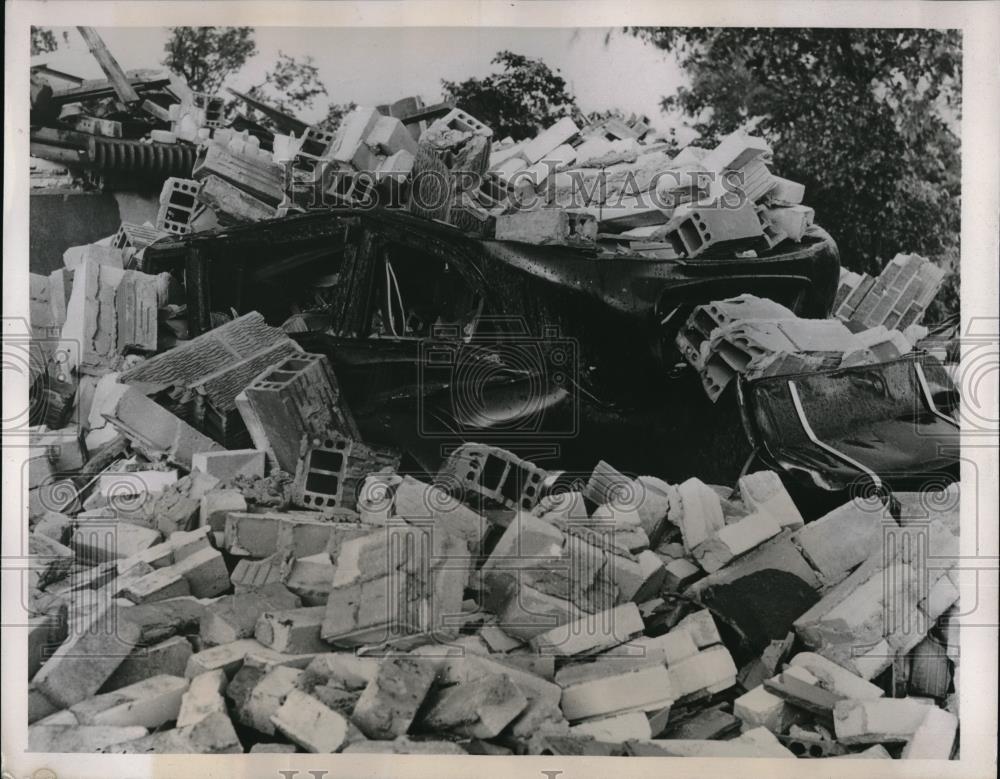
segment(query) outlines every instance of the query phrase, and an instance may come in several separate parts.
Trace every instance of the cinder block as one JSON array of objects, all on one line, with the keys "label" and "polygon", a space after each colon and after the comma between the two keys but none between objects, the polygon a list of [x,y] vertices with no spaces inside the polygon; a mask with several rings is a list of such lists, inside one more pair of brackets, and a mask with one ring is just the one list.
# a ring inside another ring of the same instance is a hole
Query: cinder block
[{"label": "cinder block", "polygon": [[[478,498],[485,498],[515,510],[531,510],[539,500],[542,483],[547,475],[546,471],[502,448],[467,442],[454,450],[442,466],[438,474],[440,483],[447,485],[456,497],[469,503]],[[423,500],[429,503],[432,496],[428,495]]]},{"label": "cinder block", "polygon": [[328,430],[338,431],[348,439],[359,440],[360,436],[352,416],[342,402],[339,386],[328,360],[324,355],[304,353],[280,362],[262,374],[242,391],[246,404],[237,404],[257,449],[268,451],[282,470],[294,474],[298,466],[301,442],[304,435],[324,436]]},{"label": "cinder block", "polygon": [[398,468],[399,456],[390,450],[366,445],[329,429],[315,436],[305,435],[302,441],[293,484],[293,503],[306,509],[325,510],[336,507],[355,508],[362,483],[369,473]]},{"label": "cinder block", "polygon": [[456,130],[491,137],[493,130],[468,113],[458,108],[454,108],[448,114],[433,122],[426,132],[431,135],[446,130]]},{"label": "cinder block", "polygon": [[159,198],[159,206],[155,226],[159,229],[172,233],[182,235],[192,231],[191,223],[199,210],[203,208],[199,202],[197,197],[200,186],[199,181],[170,177],[164,182]]},{"label": "cinder block", "polygon": [[696,258],[710,251],[725,251],[741,243],[760,238],[763,234],[763,227],[752,202],[747,200],[739,208],[711,207],[696,204],[679,206],[671,219],[666,237],[678,253],[690,258]]}]

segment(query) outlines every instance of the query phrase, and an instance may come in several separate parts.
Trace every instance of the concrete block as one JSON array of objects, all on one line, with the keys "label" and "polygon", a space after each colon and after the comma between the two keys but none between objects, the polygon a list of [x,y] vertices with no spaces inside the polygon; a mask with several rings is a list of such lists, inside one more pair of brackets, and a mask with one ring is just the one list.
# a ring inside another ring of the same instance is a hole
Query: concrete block
[{"label": "concrete block", "polygon": [[709,647],[693,656],[681,660],[668,668],[673,692],[678,700],[690,695],[706,691],[711,694],[727,689],[735,684],[737,671],[733,658],[723,645]]},{"label": "concrete block", "polygon": [[89,753],[100,752],[113,745],[135,740],[148,734],[146,728],[139,726],[127,726],[123,727],[111,726],[36,725],[28,728],[28,748],[30,752],[51,753]]},{"label": "concrete block", "polygon": [[616,660],[600,660],[582,667],[581,673],[589,677],[580,679],[568,674],[557,675],[557,682],[563,687],[561,705],[563,713],[570,722],[597,717],[604,717],[632,711],[654,711],[672,706],[675,698],[670,675],[663,665],[649,665],[624,671],[615,670]]},{"label": "concrete block", "polygon": [[791,725],[802,718],[802,711],[786,703],[784,699],[766,690],[762,685],[758,685],[733,701],[733,712],[744,724],[745,728],[765,727],[774,734],[784,734]]},{"label": "concrete block", "polygon": [[848,698],[860,700],[873,700],[884,696],[884,691],[877,686],[822,656],[812,652],[800,652],[789,661],[790,667],[806,669],[819,681],[820,686],[829,691]]},{"label": "concrete block", "polygon": [[691,478],[682,483],[678,488],[681,505],[679,522],[685,549],[689,553],[697,546],[711,537],[725,526],[724,518],[719,497],[713,490],[696,478]]},{"label": "concrete block", "polygon": [[834,726],[837,740],[846,745],[880,743],[899,743],[909,741],[923,723],[929,711],[935,708],[933,703],[922,699],[911,698],[891,699],[884,698],[875,700],[860,700],[850,699],[839,701],[834,706]]},{"label": "concrete block", "polygon": [[735,558],[750,551],[781,532],[781,525],[769,514],[758,513],[749,515],[735,523],[725,526],[693,549],[693,554],[703,569],[710,573],[715,572],[731,562]]},{"label": "concrete block", "polygon": [[231,678],[243,664],[248,653],[265,648],[255,640],[250,638],[245,638],[226,644],[204,649],[192,655],[188,662],[185,672],[185,677],[191,679],[203,673],[221,669]]},{"label": "concrete block", "polygon": [[267,451],[281,469],[296,474],[302,439],[305,435],[324,436],[328,430],[334,430],[353,440],[361,439],[353,418],[342,401],[339,385],[327,358],[323,355],[303,353],[281,361],[256,378],[241,394],[246,400],[246,405],[239,408],[257,449]]},{"label": "concrete block", "polygon": [[501,674],[481,677],[475,680],[450,686],[441,691],[423,718],[424,725],[438,731],[442,730],[473,738],[494,738],[527,707],[528,700],[508,676]]},{"label": "concrete block", "polygon": [[531,644],[537,651],[562,656],[570,656],[588,653],[596,653],[627,641],[643,631],[644,625],[637,606],[633,603],[626,603],[601,613],[582,617],[574,621],[560,625],[536,636],[531,639]]},{"label": "concrete block", "polygon": [[199,525],[208,527],[215,532],[224,532],[227,516],[229,511],[245,512],[247,508],[247,503],[242,493],[237,490],[229,489],[217,489],[208,492],[201,497],[199,520]]},{"label": "concrete block", "polygon": [[569,731],[571,735],[588,736],[600,741],[619,743],[626,741],[651,739],[652,735],[649,719],[641,712],[629,712],[615,716],[592,720],[572,726]]},{"label": "concrete block", "polygon": [[238,715],[241,722],[262,733],[273,735],[275,731],[275,724],[272,718],[276,715],[282,705],[296,688],[296,684],[303,672],[299,669],[287,666],[277,666],[262,676],[253,688],[244,704],[239,707]]},{"label": "concrete block", "polygon": [[722,139],[718,145],[702,158],[701,163],[705,169],[720,172],[727,170],[738,170],[743,168],[751,161],[771,154],[771,149],[764,139],[747,135],[744,131],[736,131]]},{"label": "concrete block", "polygon": [[374,126],[365,138],[366,143],[381,154],[392,155],[402,151],[415,155],[417,148],[417,143],[406,127],[398,118],[386,116],[378,116]]},{"label": "concrete block", "polygon": [[779,230],[783,232],[793,241],[800,242],[814,221],[815,212],[811,207],[800,205],[791,205],[765,209],[765,218]]},{"label": "concrete block", "polygon": [[495,236],[497,240],[539,245],[585,246],[594,244],[598,230],[597,219],[589,214],[552,208],[497,216]]},{"label": "concrete block", "polygon": [[318,554],[296,559],[293,564],[285,582],[286,587],[300,597],[305,605],[310,606],[326,605],[332,587],[331,583],[335,570],[334,564],[327,553],[323,552]]},{"label": "concrete block", "polygon": [[254,633],[255,638],[262,644],[277,651],[290,654],[303,654],[313,652],[323,652],[328,650],[328,645],[320,639],[320,632],[326,609],[325,606],[303,608],[271,612],[266,611],[258,618]]},{"label": "concrete block", "polygon": [[885,523],[895,524],[880,501],[856,499],[837,508],[804,527],[793,536],[793,540],[828,585],[832,585],[841,581],[873,553],[880,554]]},{"label": "concrete block", "polygon": [[137,725],[148,728],[156,728],[177,718],[183,696],[188,686],[188,680],[182,677],[163,675],[157,675],[112,692],[96,696],[72,706],[70,710],[82,725],[99,725],[123,727]]},{"label": "concrete block", "polygon": [[534,164],[545,158],[546,154],[565,144],[578,133],[579,129],[570,117],[563,117],[554,124],[524,144],[519,153],[530,164]]},{"label": "concrete block", "polygon": [[955,715],[937,707],[930,707],[923,720],[903,749],[902,759],[922,759],[949,760],[953,752],[959,721]]},{"label": "concrete block", "polygon": [[226,701],[223,696],[227,683],[227,677],[221,668],[198,675],[191,679],[187,690],[183,695],[175,726],[179,728],[195,724],[210,715],[216,713],[227,714]]},{"label": "concrete block", "polygon": [[805,187],[801,184],[781,177],[775,176],[775,187],[769,192],[771,199],[794,205],[802,203],[804,196]]},{"label": "concrete block", "polygon": [[365,688],[352,713],[351,720],[369,738],[390,738],[405,734],[409,729],[419,708],[428,694],[437,672],[437,663],[429,658],[391,657],[383,660],[376,675]]},{"label": "concrete block", "polygon": [[293,609],[300,605],[300,599],[279,583],[267,585],[251,593],[225,596],[208,606],[201,621],[200,637],[204,646],[214,646],[229,644],[240,639],[253,636],[258,619],[262,611]]},{"label": "concrete block", "polygon": [[794,529],[804,526],[801,515],[784,486],[778,474],[773,471],[760,471],[740,477],[738,483],[741,499],[750,511],[769,515],[778,522],[782,529]]},{"label": "concrete block", "polygon": [[191,594],[198,598],[209,598],[217,596],[227,591],[230,585],[228,572],[222,553],[212,547],[205,547],[193,553],[172,565],[170,570],[183,577],[188,584]]},{"label": "concrete block", "polygon": [[329,754],[339,751],[347,739],[348,723],[346,719],[311,696],[298,690],[292,690],[272,718],[275,728],[308,752]]},{"label": "concrete block", "polygon": [[509,657],[504,662],[496,656],[478,656],[468,653],[462,656],[447,659],[441,669],[441,682],[453,684],[499,674],[507,675],[529,701],[527,707],[514,721],[510,728],[511,735],[517,738],[528,738],[541,729],[565,729],[567,725],[560,708],[561,690],[559,686],[531,672],[512,665]]},{"label": "concrete block", "polygon": [[669,666],[698,653],[699,648],[689,630],[680,628],[656,637],[640,636],[609,651],[608,656],[623,660],[634,658],[635,662],[653,662]]},{"label": "concrete block", "polygon": [[194,652],[190,643],[184,636],[174,636],[151,646],[136,648],[116,669],[100,689],[104,692],[114,691],[160,674],[184,677],[187,661]]},{"label": "concrete block", "polygon": [[763,234],[763,226],[752,202],[747,199],[739,208],[709,207],[704,204],[685,204],[675,209],[666,234],[675,251],[691,258],[696,258],[710,251],[725,251],[753,239],[759,239]]},{"label": "concrete block", "polygon": [[136,604],[148,603],[180,597],[191,594],[190,587],[186,579],[172,568],[172,567],[155,570],[136,580],[121,590],[121,596]]},{"label": "concrete block", "polygon": [[212,452],[203,452],[195,453],[192,457],[192,468],[206,473],[219,479],[221,483],[228,483],[239,476],[254,477],[264,477],[266,453],[256,449],[243,449]]}]

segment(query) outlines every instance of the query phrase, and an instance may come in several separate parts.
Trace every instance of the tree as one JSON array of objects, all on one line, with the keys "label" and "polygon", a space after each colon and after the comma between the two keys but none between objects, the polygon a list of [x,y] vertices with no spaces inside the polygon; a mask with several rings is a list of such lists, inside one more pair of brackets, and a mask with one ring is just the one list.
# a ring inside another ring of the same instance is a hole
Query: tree
[{"label": "tree", "polygon": [[331,103],[328,109],[326,118],[319,123],[320,128],[330,131],[334,131],[341,123],[346,115],[355,109],[358,105],[353,101],[343,104]]},{"label": "tree", "polygon": [[166,55],[163,62],[166,67],[184,77],[192,90],[213,94],[218,93],[227,78],[241,68],[256,52],[252,27],[172,27],[171,36],[165,46]]},{"label": "tree", "polygon": [[[37,27],[31,26],[31,32],[30,55],[34,56],[55,51],[58,47],[58,42],[53,31],[49,28]],[[64,40],[68,40],[68,34],[64,31],[63,36]]]},{"label": "tree", "polygon": [[327,95],[327,89],[319,77],[317,68],[312,57],[308,56],[300,60],[279,51],[279,56],[273,68],[266,73],[264,81],[248,90],[250,95],[269,104],[278,109],[291,114],[311,108],[315,98]]},{"label": "tree", "polygon": [[775,172],[806,185],[807,203],[815,209],[817,222],[830,231],[840,248],[844,266],[875,273],[898,252],[916,252],[928,256],[953,271],[939,302],[956,301],[961,179],[959,139],[953,129],[961,114],[961,40],[959,31],[907,29],[628,28],[628,32],[676,55],[691,83],[661,101],[665,111],[679,110],[702,138],[696,145],[711,145],[723,135],[750,124],[772,144]]},{"label": "tree", "polygon": [[502,71],[482,78],[471,78],[461,82],[442,81],[445,97],[492,128],[496,137],[501,138],[508,135],[518,140],[534,135],[539,128],[549,126],[561,117],[573,114],[576,110],[575,98],[567,91],[565,80],[539,59],[530,58],[508,51],[499,51],[492,60],[492,64],[502,66]]}]

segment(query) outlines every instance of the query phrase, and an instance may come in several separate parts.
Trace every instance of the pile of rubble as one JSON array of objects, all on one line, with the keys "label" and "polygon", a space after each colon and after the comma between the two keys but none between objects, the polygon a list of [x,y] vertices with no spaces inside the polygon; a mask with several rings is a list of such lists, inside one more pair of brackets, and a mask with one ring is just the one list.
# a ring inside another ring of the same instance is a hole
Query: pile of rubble
[{"label": "pile of rubble", "polygon": [[[582,129],[566,118],[526,142],[494,141],[490,129],[454,105],[425,107],[414,99],[350,113],[334,134],[311,127],[246,95],[236,96],[283,133],[241,115],[225,119],[221,97],[194,94],[174,77],[122,73],[96,38],[89,40],[109,79],[60,91],[33,86],[33,117],[56,116],[59,128],[33,127],[32,152],[49,159],[120,172],[131,166],[165,177],[156,224],[123,224],[113,237],[65,251],[63,268],[31,278],[32,398],[29,462],[29,744],[34,751],[158,753],[291,752],[950,758],[958,748],[957,578],[958,488],[849,501],[809,522],[774,470],[749,471],[732,486],[623,474],[604,461],[580,477],[541,467],[497,446],[466,443],[451,449],[436,475],[408,472],[400,450],[365,441],[327,355],[312,352],[256,311],[210,312],[209,327],[193,329],[189,307],[200,283],[196,263],[180,274],[147,272],[146,249],[162,240],[336,205],[366,206],[387,197],[417,216],[442,221],[481,238],[659,259],[748,258],[809,239],[812,217],[801,186],[771,174],[766,143],[737,133],[710,150],[688,147],[674,157],[643,123],[610,119]],[[909,352],[925,333],[917,324],[941,278],[927,260],[900,256],[876,279],[843,272],[833,320],[802,319],[784,305],[749,294],[696,306],[675,340],[714,401],[736,375],[751,378],[883,362]],[[587,202],[561,205],[583,181]]]},{"label": "pile of rubble", "polygon": [[[957,644],[947,619],[959,598],[953,569],[928,567],[915,551],[922,542],[940,560],[957,560],[957,484],[933,502],[954,508],[927,517],[925,494],[897,494],[897,517],[877,500],[853,501],[806,525],[775,472],[743,476],[733,490],[692,479],[675,486],[652,476],[629,478],[602,462],[586,480],[569,481],[495,447],[467,444],[454,451],[433,483],[398,473],[396,460],[343,435],[331,405],[281,402],[337,395],[321,359],[303,355],[281,362],[286,382],[257,381],[240,394],[239,411],[256,422],[257,450],[225,450],[129,385],[120,385],[104,416],[118,433],[88,461],[74,429],[35,432],[31,470],[30,745],[40,751],[179,752],[279,751],[432,753],[950,757],[957,728]],[[149,375],[189,364],[180,347],[137,366]],[[304,427],[294,478],[278,469],[279,451]]]}]

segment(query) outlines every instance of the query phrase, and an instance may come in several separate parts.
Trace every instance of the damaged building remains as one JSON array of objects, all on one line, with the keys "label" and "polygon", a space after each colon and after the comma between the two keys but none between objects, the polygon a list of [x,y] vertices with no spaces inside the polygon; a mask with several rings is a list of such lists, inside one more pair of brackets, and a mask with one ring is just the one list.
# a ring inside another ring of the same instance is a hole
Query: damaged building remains
[{"label": "damaged building remains", "polygon": [[[245,94],[199,94],[168,71],[123,71],[95,32],[83,29],[108,78],[66,85],[32,73],[31,175],[53,231],[31,247],[56,259],[31,273],[32,395],[28,478],[30,581],[29,744],[37,752],[188,753],[296,752],[949,759],[958,754],[957,639],[958,463],[954,350],[920,322],[943,279],[938,265],[916,254],[897,255],[877,277],[842,270],[835,238],[816,223],[804,186],[782,177],[763,138],[737,131],[712,147],[673,150],[642,120],[559,121],[520,143],[500,136],[457,104],[425,105],[418,97],[353,110],[329,133]],[[42,193],[71,178],[107,192],[158,192],[147,217],[114,225],[99,240],[70,242],[53,208],[73,209],[73,197]]]}]

